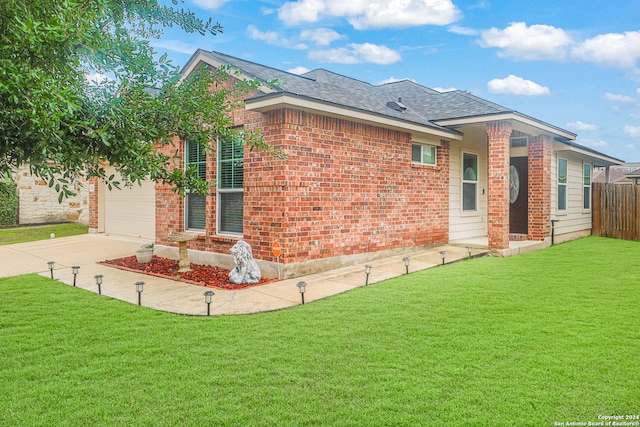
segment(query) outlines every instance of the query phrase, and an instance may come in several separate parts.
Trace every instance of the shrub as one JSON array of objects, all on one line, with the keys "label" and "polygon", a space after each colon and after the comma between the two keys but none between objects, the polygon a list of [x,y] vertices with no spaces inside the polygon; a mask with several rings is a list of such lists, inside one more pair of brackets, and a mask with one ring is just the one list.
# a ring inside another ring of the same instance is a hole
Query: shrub
[{"label": "shrub", "polygon": [[14,226],[18,224],[18,209],[19,205],[16,187],[17,189],[16,182],[5,180],[0,182],[0,226]]}]

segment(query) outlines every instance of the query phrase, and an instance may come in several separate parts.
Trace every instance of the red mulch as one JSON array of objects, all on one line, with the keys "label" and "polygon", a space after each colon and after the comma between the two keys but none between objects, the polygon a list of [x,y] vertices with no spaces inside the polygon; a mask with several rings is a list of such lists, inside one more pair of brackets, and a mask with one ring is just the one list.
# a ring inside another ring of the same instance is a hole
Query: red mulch
[{"label": "red mulch", "polygon": [[279,280],[262,278],[257,284],[230,284],[228,278],[229,270],[214,266],[194,264],[190,264],[191,271],[187,272],[179,272],[178,260],[174,260],[160,257],[154,255],[151,262],[143,264],[137,262],[136,256],[127,257],[104,261],[100,263],[126,270],[138,272],[159,277],[175,280],[207,287],[230,290],[238,290],[262,285]]}]

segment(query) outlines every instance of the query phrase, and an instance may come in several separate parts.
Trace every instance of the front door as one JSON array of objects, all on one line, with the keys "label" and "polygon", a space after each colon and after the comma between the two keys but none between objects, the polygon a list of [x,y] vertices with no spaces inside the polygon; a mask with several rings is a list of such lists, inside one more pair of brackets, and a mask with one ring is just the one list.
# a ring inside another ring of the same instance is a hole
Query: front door
[{"label": "front door", "polygon": [[510,215],[510,233],[517,234],[528,234],[528,157],[511,157],[509,183]]}]

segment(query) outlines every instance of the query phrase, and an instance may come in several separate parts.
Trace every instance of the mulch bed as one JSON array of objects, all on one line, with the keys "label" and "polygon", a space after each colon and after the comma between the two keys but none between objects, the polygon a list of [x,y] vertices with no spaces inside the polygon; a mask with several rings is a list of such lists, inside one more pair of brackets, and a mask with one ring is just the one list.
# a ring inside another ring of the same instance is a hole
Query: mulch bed
[{"label": "mulch bed", "polygon": [[259,282],[255,284],[233,284],[228,281],[229,270],[214,266],[194,264],[190,264],[191,271],[187,272],[178,272],[179,266],[178,260],[174,260],[156,256],[154,255],[151,262],[142,264],[137,262],[136,256],[125,257],[101,262],[100,264],[111,266],[121,269],[150,275],[183,282],[213,288],[229,290],[238,290],[263,285],[271,282],[278,281],[278,279],[268,279],[264,278]]}]

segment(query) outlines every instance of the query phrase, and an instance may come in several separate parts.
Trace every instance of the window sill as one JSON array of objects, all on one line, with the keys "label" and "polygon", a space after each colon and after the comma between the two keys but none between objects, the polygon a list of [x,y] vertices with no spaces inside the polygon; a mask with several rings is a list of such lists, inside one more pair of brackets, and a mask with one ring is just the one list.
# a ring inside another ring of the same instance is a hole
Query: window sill
[{"label": "window sill", "polygon": [[217,234],[213,234],[209,236],[209,239],[216,242],[229,243],[234,243],[240,240],[242,240],[242,236],[221,235]]},{"label": "window sill", "polygon": [[420,169],[426,168],[438,170],[441,168],[437,165],[426,164],[420,163],[411,163],[411,167],[413,168]]}]

